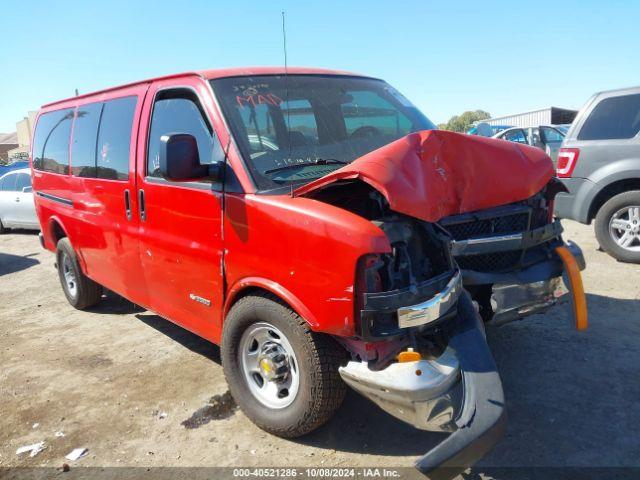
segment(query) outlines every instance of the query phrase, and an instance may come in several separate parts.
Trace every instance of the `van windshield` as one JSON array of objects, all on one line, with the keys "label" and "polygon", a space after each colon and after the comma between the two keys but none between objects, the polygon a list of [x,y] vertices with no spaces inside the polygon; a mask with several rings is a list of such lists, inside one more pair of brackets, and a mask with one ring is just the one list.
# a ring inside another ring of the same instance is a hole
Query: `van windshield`
[{"label": "van windshield", "polygon": [[235,77],[211,80],[212,85],[236,142],[259,189],[268,190],[303,184],[325,175],[367,153],[413,132],[435,128],[434,124],[394,88],[380,80],[359,77],[320,75],[265,75],[249,77]]}]

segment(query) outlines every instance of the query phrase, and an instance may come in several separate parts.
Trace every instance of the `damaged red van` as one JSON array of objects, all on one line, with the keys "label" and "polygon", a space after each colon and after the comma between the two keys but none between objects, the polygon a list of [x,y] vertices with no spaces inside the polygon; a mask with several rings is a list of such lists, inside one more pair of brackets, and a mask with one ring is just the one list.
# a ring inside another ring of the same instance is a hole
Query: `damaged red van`
[{"label": "damaged red van", "polygon": [[484,335],[484,322],[501,323],[548,309],[565,293],[561,276],[567,271],[578,327],[585,327],[586,313],[579,270],[585,266],[579,247],[563,241],[560,223],[552,218],[554,195],[563,188],[554,180],[552,163],[541,150],[509,142],[440,131],[406,98],[382,80],[347,73],[312,69],[249,68],[188,73],[147,80],[45,105],[38,114],[32,150],[33,185],[44,247],[55,253],[62,290],[73,307],[86,309],[99,302],[105,287],[221,346],[224,372],[232,394],[248,417],[266,431],[285,437],[302,436],[326,422],[342,402],[347,384],[398,418],[420,429],[451,433],[416,463],[421,472],[435,476],[441,467],[465,468],[496,444],[506,424],[502,385]]}]

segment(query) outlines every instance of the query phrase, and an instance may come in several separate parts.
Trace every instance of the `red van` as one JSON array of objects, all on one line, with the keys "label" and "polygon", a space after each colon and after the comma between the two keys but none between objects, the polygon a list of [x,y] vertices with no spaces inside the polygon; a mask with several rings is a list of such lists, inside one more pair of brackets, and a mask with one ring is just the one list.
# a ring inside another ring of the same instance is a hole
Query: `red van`
[{"label": "red van", "polygon": [[287,438],[303,435],[323,424],[339,406],[348,384],[393,415],[421,429],[452,433],[417,462],[418,469],[428,474],[440,467],[466,467],[495,445],[506,423],[502,385],[484,336],[484,322],[501,323],[548,309],[566,292],[561,279],[566,264],[579,326],[584,326],[586,315],[579,271],[585,264],[578,246],[563,243],[561,225],[552,218],[553,198],[562,187],[554,180],[552,163],[541,150],[509,142],[440,131],[406,98],[382,80],[347,73],[313,69],[247,68],[180,74],[143,81],[45,105],[38,114],[32,150],[33,185],[44,247],[56,253],[61,286],[70,304],[82,310],[98,303],[105,287],[221,346],[223,366],[231,393],[248,417],[264,430]]}]

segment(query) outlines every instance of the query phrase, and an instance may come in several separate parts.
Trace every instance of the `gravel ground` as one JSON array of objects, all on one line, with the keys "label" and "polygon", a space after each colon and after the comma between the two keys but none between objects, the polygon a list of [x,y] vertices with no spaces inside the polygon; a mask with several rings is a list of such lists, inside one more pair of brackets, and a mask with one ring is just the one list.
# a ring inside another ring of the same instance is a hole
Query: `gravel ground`
[{"label": "gravel ground", "polygon": [[[331,422],[305,438],[292,441],[276,438],[259,430],[228,399],[218,348],[150,312],[139,309],[113,294],[91,312],[78,312],[68,305],[59,286],[52,253],[42,250],[34,233],[17,231],[0,238],[0,467],[31,466],[61,466],[65,455],[77,447],[88,447],[88,454],[70,466],[348,466],[407,467],[443,437],[414,429],[392,418],[352,391]],[[559,306],[548,313],[487,331],[503,380],[509,416],[508,434],[478,467],[509,466],[640,466],[640,266],[619,263],[597,249],[592,228],[566,221],[567,237],[583,247],[588,265],[584,275],[590,315],[590,330],[578,333],[572,327],[568,305]],[[43,440],[47,448],[34,458],[16,454],[16,448]]]}]

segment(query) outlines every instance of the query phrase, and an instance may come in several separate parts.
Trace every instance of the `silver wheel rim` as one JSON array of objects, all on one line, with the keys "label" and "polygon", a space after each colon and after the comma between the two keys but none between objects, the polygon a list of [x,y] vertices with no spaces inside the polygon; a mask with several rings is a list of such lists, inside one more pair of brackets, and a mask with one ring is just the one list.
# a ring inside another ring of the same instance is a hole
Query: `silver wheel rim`
[{"label": "silver wheel rim", "polygon": [[640,252],[640,206],[628,206],[617,211],[611,218],[609,224],[609,232],[611,237],[618,246],[628,251]]},{"label": "silver wheel rim", "polygon": [[65,282],[68,293],[73,297],[75,297],[77,292],[77,283],[75,274],[73,269],[72,262],[67,253],[63,253],[62,258],[62,269]]},{"label": "silver wheel rim", "polygon": [[239,352],[244,378],[253,396],[262,404],[273,409],[279,409],[287,407],[295,400],[299,387],[299,381],[300,377],[297,359],[290,343],[284,334],[277,328],[267,322],[261,322],[251,325],[241,336]]}]

